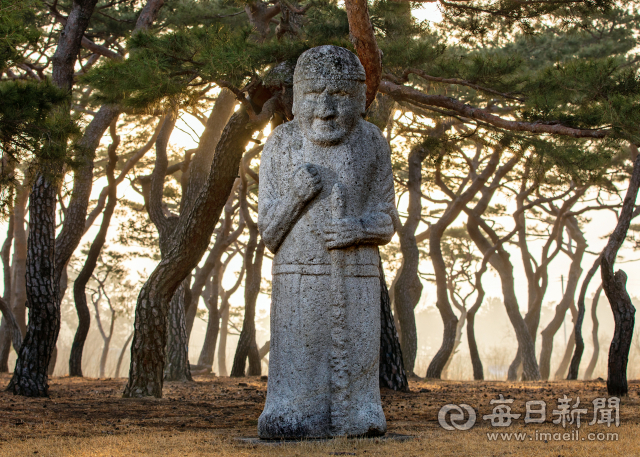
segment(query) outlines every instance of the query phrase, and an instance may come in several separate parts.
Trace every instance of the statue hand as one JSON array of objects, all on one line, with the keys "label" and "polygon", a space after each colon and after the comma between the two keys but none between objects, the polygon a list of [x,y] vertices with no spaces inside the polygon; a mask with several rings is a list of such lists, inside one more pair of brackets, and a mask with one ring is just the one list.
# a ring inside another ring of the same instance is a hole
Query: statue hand
[{"label": "statue hand", "polygon": [[363,230],[359,221],[352,218],[344,218],[342,219],[334,219],[327,223],[324,228],[324,237],[327,248],[330,249],[344,248],[355,244],[363,237]]},{"label": "statue hand", "polygon": [[299,167],[294,173],[293,180],[293,190],[295,195],[302,203],[306,203],[316,196],[322,190],[322,182],[318,171],[314,165],[306,163]]}]

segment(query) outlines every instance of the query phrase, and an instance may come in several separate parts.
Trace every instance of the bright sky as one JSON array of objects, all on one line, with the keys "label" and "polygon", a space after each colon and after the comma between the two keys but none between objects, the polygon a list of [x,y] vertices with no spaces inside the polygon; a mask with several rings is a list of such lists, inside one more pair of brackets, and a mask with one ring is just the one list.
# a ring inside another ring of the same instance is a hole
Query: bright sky
[{"label": "bright sky", "polygon": [[417,19],[421,21],[426,20],[433,22],[440,22],[442,19],[442,14],[438,8],[437,3],[423,3],[421,7],[412,10],[412,15]]}]

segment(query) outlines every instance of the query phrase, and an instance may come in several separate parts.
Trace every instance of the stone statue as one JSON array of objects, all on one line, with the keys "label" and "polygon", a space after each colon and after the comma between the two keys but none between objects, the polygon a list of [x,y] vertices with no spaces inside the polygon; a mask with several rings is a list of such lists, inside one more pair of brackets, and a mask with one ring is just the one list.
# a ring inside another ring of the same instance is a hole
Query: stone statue
[{"label": "stone statue", "polygon": [[377,247],[390,241],[399,223],[396,207],[389,148],[379,129],[363,119],[365,108],[365,72],[357,57],[346,49],[334,46],[319,46],[300,55],[294,74],[293,120],[277,127],[266,142],[261,159],[259,193],[259,230],[268,249],[274,253],[271,316],[271,338],[268,389],[265,407],[257,425],[262,439],[345,436],[374,436],[386,433],[386,423],[379,394],[380,278]]}]

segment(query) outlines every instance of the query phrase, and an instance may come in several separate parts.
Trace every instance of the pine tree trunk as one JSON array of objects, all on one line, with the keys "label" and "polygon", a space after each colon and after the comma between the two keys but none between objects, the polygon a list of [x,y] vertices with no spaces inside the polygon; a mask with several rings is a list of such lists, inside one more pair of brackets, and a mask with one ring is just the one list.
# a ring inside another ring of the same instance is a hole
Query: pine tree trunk
[{"label": "pine tree trunk", "polygon": [[58,334],[60,321],[60,310],[54,271],[55,261],[55,216],[57,189],[49,176],[38,173],[35,178],[30,198],[30,232],[28,240],[27,269],[26,279],[29,310],[29,322],[25,338],[19,352],[14,373],[7,390],[19,395],[34,397],[48,397],[48,367]]},{"label": "pine tree trunk", "polygon": [[458,322],[456,326],[455,340],[453,348],[450,356],[442,371],[442,376],[449,378],[448,370],[451,364],[456,352],[462,341],[462,329],[467,319],[467,313],[466,309],[462,308],[460,317],[458,318]]},{"label": "pine tree trunk", "polygon": [[[205,367],[212,367],[213,365],[216,347],[216,343],[218,338],[220,321],[220,314],[218,308],[218,287],[213,284],[211,296],[209,302],[209,317],[204,341],[198,362],[198,366]],[[218,281],[214,273],[214,280],[217,285]]]},{"label": "pine tree trunk", "polygon": [[467,315],[467,336],[473,372],[474,380],[484,380],[483,365],[479,353],[477,343],[475,337],[475,330],[474,326],[475,322],[475,317],[477,310],[472,308],[469,311]]},{"label": "pine tree trunk", "polygon": [[24,181],[17,192],[14,210],[15,225],[14,230],[14,240],[12,264],[12,280],[13,292],[11,298],[11,307],[20,328],[22,334],[25,335],[26,331],[26,271],[27,249],[27,232],[25,229],[26,206],[29,195],[29,190],[26,177]]},{"label": "pine tree trunk", "polygon": [[592,301],[591,316],[593,324],[592,329],[592,339],[593,353],[589,363],[585,371],[584,379],[587,380],[592,379],[593,374],[599,357],[600,348],[598,334],[599,323],[597,316],[597,307],[603,288],[602,283],[596,291]]},{"label": "pine tree trunk", "polygon": [[221,307],[221,313],[220,334],[218,348],[218,376],[228,376],[226,360],[227,340],[228,336],[229,314],[229,308],[228,303],[226,307]]},{"label": "pine tree trunk", "polygon": [[[265,246],[263,241],[258,242],[256,247],[256,242],[250,240],[247,246],[245,256],[246,273],[245,292],[245,310],[242,328],[237,347],[231,372],[231,377],[241,377],[245,375],[245,369],[247,357],[249,357],[249,369],[247,374],[251,376],[259,376],[261,373],[261,367],[256,340],[255,317],[256,302],[260,289],[262,262]],[[254,240],[258,237],[256,226],[255,231]],[[250,226],[248,220],[246,225]]]},{"label": "pine tree trunk", "polygon": [[[106,237],[117,202],[117,186],[114,173],[117,161],[116,151],[120,141],[118,136],[113,135],[113,142],[108,149],[109,160],[106,169],[108,184],[108,196],[99,231],[91,245],[84,264],[74,283],[73,290],[74,299],[78,320],[78,325],[71,349],[69,361],[69,375],[82,377],[82,358],[84,345],[90,328],[91,319],[86,299],[86,286],[94,271],[102,249],[106,241]],[[115,124],[111,126],[115,130]]]},{"label": "pine tree trunk", "polygon": [[115,371],[114,377],[120,377],[120,370],[123,359],[127,348],[131,341],[133,337],[133,332],[131,332],[129,336],[124,343],[119,355]]},{"label": "pine tree trunk", "polygon": [[0,321],[0,373],[9,373],[8,360],[9,356],[11,347],[11,339],[10,330],[6,321],[3,317]]},{"label": "pine tree trunk", "polygon": [[401,346],[396,330],[393,316],[391,310],[391,303],[387,287],[381,257],[379,266],[380,270],[381,302],[381,325],[380,348],[379,375],[379,384],[381,388],[388,388],[397,391],[409,391],[408,381],[404,367]]},{"label": "pine tree trunk", "polygon": [[[8,359],[11,347],[11,341],[14,331],[21,332],[11,310],[12,282],[12,277],[10,257],[10,253],[13,242],[14,234],[15,219],[13,211],[10,216],[7,230],[7,234],[0,253],[0,257],[2,261],[3,271],[4,294],[3,296],[4,302],[2,310],[3,316],[0,325],[0,373],[6,373],[9,371],[8,364]],[[16,327],[13,330],[10,325],[10,318],[15,322]],[[22,338],[22,334],[20,334],[20,341]],[[20,349],[18,345],[16,352]]]},{"label": "pine tree trunk", "polygon": [[564,322],[566,312],[571,306],[575,306],[574,301],[579,279],[582,273],[581,262],[587,247],[587,243],[581,231],[579,230],[575,216],[568,217],[566,226],[570,234],[572,239],[576,241],[576,246],[575,251],[571,257],[572,259],[569,271],[566,290],[561,301],[556,307],[556,311],[553,319],[541,333],[540,372],[543,380],[548,380],[550,375],[550,363],[553,346],[553,338]]},{"label": "pine tree trunk", "polygon": [[614,316],[615,328],[609,352],[607,388],[609,396],[622,396],[628,394],[627,373],[628,356],[633,335],[635,308],[626,289],[627,275],[621,269],[614,273],[613,268],[618,251],[625,239],[632,219],[640,181],[640,154],[635,159],[632,174],[617,224],[602,254],[601,271],[603,287]]},{"label": "pine tree trunk", "polygon": [[[535,347],[528,328],[520,312],[515,291],[515,283],[513,275],[513,266],[510,261],[510,256],[500,245],[494,254],[489,257],[489,262],[499,275],[502,288],[503,300],[507,314],[516,334],[516,338],[518,342],[518,349],[522,355],[523,365],[523,375],[529,380],[536,380],[540,378],[540,373],[535,357]],[[486,255],[493,245],[480,233],[479,224],[482,220],[475,210],[470,215],[467,225],[469,235],[481,252]],[[497,238],[490,227],[483,225],[483,230],[488,233],[492,232],[492,237]],[[485,206],[479,209],[484,213]],[[482,200],[478,205],[483,204]]]},{"label": "pine tree trunk", "polygon": [[554,375],[554,380],[559,380],[564,379],[568,369],[575,346],[575,333],[571,332],[564,352],[563,357]]},{"label": "pine tree trunk", "polygon": [[110,350],[111,336],[109,336],[104,342],[101,354],[99,365],[99,378],[105,378],[106,363],[108,358],[109,350]]},{"label": "pine tree trunk", "polygon": [[261,118],[257,123],[249,122],[249,117],[244,108],[240,108],[231,118],[225,129],[217,146],[210,172],[206,183],[191,211],[179,225],[178,231],[175,235],[175,246],[154,270],[141,290],[136,304],[135,331],[131,352],[131,364],[128,383],[124,392],[124,397],[162,396],[165,347],[167,339],[167,317],[170,300],[183,279],[193,270],[208,247],[211,236],[236,178],[239,164],[246,146],[254,132],[263,128],[268,119]]},{"label": "pine tree trunk", "polygon": [[600,265],[600,255],[596,260],[593,265],[587,273],[582,284],[578,300],[578,313],[574,329],[575,350],[570,365],[567,380],[577,380],[578,378],[579,367],[584,350],[584,342],[582,334],[582,329],[585,311],[585,303],[586,293],[590,282]]},{"label": "pine tree trunk", "polygon": [[[457,218],[466,206],[482,189],[490,176],[494,174],[502,156],[502,149],[495,149],[491,155],[483,171],[475,176],[473,180],[461,195],[454,195],[442,216],[430,229],[429,240],[430,254],[436,278],[436,287],[437,291],[436,304],[444,325],[443,340],[440,348],[429,365],[426,376],[430,378],[440,379],[445,365],[451,354],[455,341],[455,334],[458,320],[453,312],[448,296],[446,280],[447,273],[442,250],[441,241],[445,231]],[[441,164],[440,160],[437,164],[437,173],[438,185],[442,188],[446,187],[441,178]]]},{"label": "pine tree trunk", "polygon": [[404,225],[398,229],[398,233],[403,260],[402,265],[398,273],[394,291],[394,306],[402,332],[401,337],[401,342],[404,366],[408,374],[412,376],[417,352],[417,331],[415,319],[415,308],[419,302],[423,287],[418,274],[419,258],[419,252],[415,235],[416,231],[421,219],[422,203],[421,185],[422,181],[421,172],[422,164],[429,151],[424,145],[417,145],[410,153],[408,159],[408,178],[407,185],[409,196],[409,200],[407,212],[407,218]]},{"label": "pine tree trunk", "polygon": [[166,364],[164,370],[164,379],[167,381],[175,381],[184,382],[193,380],[191,374],[188,356],[188,341],[184,309],[185,297],[185,289],[189,286],[187,277],[176,291],[170,303],[168,321],[168,332]]}]

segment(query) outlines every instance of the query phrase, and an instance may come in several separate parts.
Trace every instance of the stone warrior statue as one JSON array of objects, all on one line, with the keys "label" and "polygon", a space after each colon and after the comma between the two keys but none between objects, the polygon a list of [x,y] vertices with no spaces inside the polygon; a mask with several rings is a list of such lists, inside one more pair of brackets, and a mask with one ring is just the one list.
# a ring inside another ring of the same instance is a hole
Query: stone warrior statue
[{"label": "stone warrior statue", "polygon": [[365,108],[365,72],[357,57],[346,49],[334,46],[319,46],[300,55],[294,74],[293,120],[276,128],[266,142],[261,159],[259,193],[259,230],[268,249],[274,253],[271,316],[271,339],[268,390],[265,408],[259,419],[259,436],[264,439],[344,436],[383,435],[387,429],[379,392],[380,290],[379,260],[376,247],[390,241],[399,222],[396,208],[389,147],[378,128],[363,119]]}]

